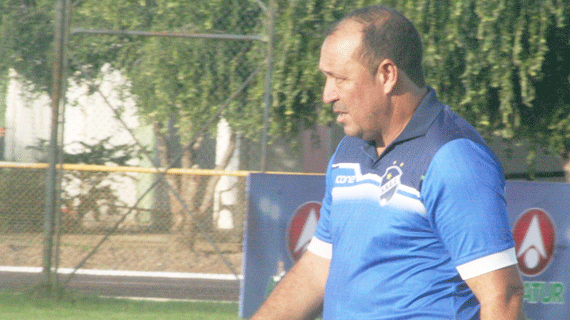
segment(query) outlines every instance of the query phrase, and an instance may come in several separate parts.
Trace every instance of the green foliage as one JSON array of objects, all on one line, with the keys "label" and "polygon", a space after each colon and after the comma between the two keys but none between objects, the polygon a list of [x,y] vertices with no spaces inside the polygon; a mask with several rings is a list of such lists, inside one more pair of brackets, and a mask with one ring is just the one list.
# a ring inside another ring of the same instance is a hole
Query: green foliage
[{"label": "green foliage", "polygon": [[460,1],[409,1],[403,10],[418,27],[423,38],[426,53],[424,63],[428,83],[438,91],[440,98],[465,117],[483,133],[508,139],[517,137],[529,140],[534,148],[541,146],[550,147],[550,151],[563,155],[570,150],[568,126],[560,125],[570,117],[570,71],[568,60],[570,56],[570,26],[567,20],[570,14],[570,1],[482,1],[464,0]]},{"label": "green foliage", "polygon": [[[570,14],[570,1],[486,1],[464,0],[460,1],[442,0],[381,1],[400,10],[414,22],[421,34],[425,49],[424,62],[427,83],[436,89],[440,98],[465,117],[485,135],[529,140],[532,148],[546,147],[552,152],[566,157],[570,149],[570,62],[570,25],[568,21]],[[375,1],[364,1],[368,4],[375,4]]]},{"label": "green foliage", "polygon": [[[317,68],[322,35],[329,24],[353,9],[366,5],[382,3],[399,9],[413,21],[422,35],[425,49],[424,65],[428,84],[437,90],[440,98],[465,117],[483,133],[509,139],[514,137],[529,139],[533,145],[543,145],[564,156],[570,149],[570,23],[570,1],[540,0],[488,0],[384,0],[276,0],[274,63],[272,85],[271,134],[280,139],[294,136],[301,128],[313,125],[318,120],[331,121],[330,111],[320,102],[323,79]],[[246,79],[261,66],[261,71],[237,98],[222,113],[235,130],[248,137],[258,137],[262,126],[264,79],[267,45],[263,42],[188,39],[74,35],[70,39],[70,52],[80,64],[96,74],[105,62],[122,71],[131,81],[140,113],[154,123],[165,124],[173,115],[178,121],[178,129],[186,142],[200,133],[215,130],[209,120]],[[133,1],[129,0],[75,1],[71,14],[71,28],[81,28],[255,35],[268,33],[267,13],[253,0],[214,0],[210,1],[150,0]],[[0,62],[0,75],[10,67],[42,89],[49,87],[48,63],[50,54],[52,4],[46,0],[36,1],[34,6],[21,5],[30,1],[0,0],[0,30],[3,36],[0,51],[6,59]]]},{"label": "green foliage", "polygon": [[[73,148],[79,151],[71,152],[63,151],[63,163],[72,164],[103,165],[114,165],[125,166],[130,160],[137,159],[141,159],[145,151],[138,146],[133,144],[114,145],[110,143],[112,137],[108,137],[92,144],[84,142],[78,142],[77,145],[67,146],[65,149]],[[44,159],[39,161],[47,162],[47,152],[49,148],[49,141],[40,139],[37,146],[27,147],[44,153]]]},{"label": "green foliage", "polygon": [[[146,151],[134,144],[128,144],[114,145],[110,143],[112,137],[108,137],[97,142],[91,144],[83,142],[79,142],[72,146],[81,151],[68,152],[64,151],[63,158],[63,163],[95,165],[103,165],[124,166],[128,165],[128,162],[135,159],[141,159],[143,155]],[[47,141],[41,141],[39,149],[44,151],[47,150]]]},{"label": "green foliage", "polygon": [[[276,117],[287,120],[280,122],[272,122],[272,133],[277,134],[283,132],[290,135],[296,134],[301,128],[312,126],[316,121],[322,105],[321,98],[321,90],[324,83],[324,78],[318,68],[318,63],[323,36],[330,23],[340,17],[345,10],[345,1],[321,1],[309,0],[307,1],[280,1],[276,19],[275,59],[273,85],[273,111]],[[331,119],[328,108],[323,109],[327,111],[323,114],[327,120]]]},{"label": "green foliage", "polygon": [[[118,37],[113,41],[118,42],[119,56],[111,61],[115,67],[123,71],[132,82],[132,92],[136,95],[139,111],[153,123],[165,124],[172,117],[178,118],[178,131],[185,142],[201,133],[214,130],[216,122],[211,120],[219,111],[220,107],[264,61],[250,58],[263,55],[256,52],[259,48],[252,42],[245,41],[178,38],[166,38]],[[83,1],[76,10],[87,17],[94,16],[98,17],[96,25],[89,19],[74,19],[74,27],[91,28],[99,26],[109,29],[121,30],[162,31],[201,34],[235,34],[254,35],[261,31],[261,9],[253,0],[196,2],[175,1],[121,2],[117,10],[114,1]],[[261,106],[261,95],[253,93],[255,88],[250,85],[223,110],[223,115],[235,129],[247,135],[251,132],[257,132],[262,119]],[[112,37],[76,36],[91,41],[94,47],[103,47],[107,44],[98,42]],[[112,8],[108,13],[104,7]],[[263,79],[257,76],[256,81]]]},{"label": "green foliage", "polygon": [[38,90],[47,91],[51,84],[51,63],[53,32],[53,2],[46,0],[27,1],[3,0],[0,3],[0,37],[1,41],[0,50],[1,57],[0,62],[1,89],[5,84],[8,76],[7,69],[14,68],[23,81],[31,83]]},{"label": "green foliage", "polygon": [[[81,223],[87,213],[91,213],[95,221],[103,221],[101,211],[105,211],[105,216],[117,216],[121,214],[118,208],[127,206],[119,197],[116,188],[127,179],[134,179],[133,177],[123,172],[92,171],[75,170],[66,172],[63,176],[63,188],[61,193],[62,211],[62,232],[81,230]],[[79,151],[73,152],[63,152],[63,162],[67,164],[73,164],[125,166],[131,160],[142,157],[143,151],[138,146],[129,144],[119,145],[112,145],[109,141],[110,137],[92,144],[82,142],[78,142]],[[36,146],[30,148],[46,153],[50,141],[40,140]]]},{"label": "green foliage", "polygon": [[[485,135],[510,139],[514,137],[529,139],[536,148],[541,144],[560,154],[570,151],[570,66],[570,26],[567,22],[570,12],[570,1],[509,1],[393,0],[380,2],[401,10],[419,29],[424,45],[424,65],[427,83],[436,89],[440,98],[465,117]],[[300,119],[310,124],[315,120],[315,110],[320,109],[320,118],[325,121],[331,121],[329,108],[321,108],[320,96],[323,80],[317,69],[322,33],[330,23],[355,8],[379,3],[375,1],[338,0],[314,1],[281,1],[278,16],[278,34],[273,96],[275,114],[290,120],[274,124],[275,132],[295,132],[295,125]]]}]

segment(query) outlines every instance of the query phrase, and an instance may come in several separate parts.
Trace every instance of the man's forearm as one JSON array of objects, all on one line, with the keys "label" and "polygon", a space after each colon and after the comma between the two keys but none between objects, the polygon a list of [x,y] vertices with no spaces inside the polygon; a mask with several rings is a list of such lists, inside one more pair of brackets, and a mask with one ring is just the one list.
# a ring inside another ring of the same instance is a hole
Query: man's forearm
[{"label": "man's forearm", "polygon": [[467,279],[466,282],[474,293],[480,303],[481,308],[480,315],[481,320],[525,320],[523,306],[524,286],[516,264],[507,267],[483,274],[473,278]]},{"label": "man's forearm", "polygon": [[251,320],[280,320],[278,319],[294,320],[309,319],[317,314],[323,301],[324,287],[328,273],[329,261],[311,253],[307,252],[291,270],[287,274],[281,281]]},{"label": "man's forearm", "polygon": [[498,299],[494,301],[490,300],[481,303],[481,320],[525,320],[526,318],[524,313],[523,302],[524,288],[517,288],[512,289],[513,291],[503,299]]}]

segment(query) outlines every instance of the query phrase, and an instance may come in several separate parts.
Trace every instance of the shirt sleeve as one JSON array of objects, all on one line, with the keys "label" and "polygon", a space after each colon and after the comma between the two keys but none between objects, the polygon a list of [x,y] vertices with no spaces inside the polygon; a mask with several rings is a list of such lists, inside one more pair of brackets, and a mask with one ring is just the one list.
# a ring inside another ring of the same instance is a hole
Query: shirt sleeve
[{"label": "shirt sleeve", "polygon": [[332,169],[332,164],[334,160],[334,154],[328,165],[326,176],[326,183],[325,194],[322,201],[319,220],[312,240],[307,249],[308,250],[320,256],[328,258],[332,257],[332,239],[329,222],[332,202],[332,181],[330,181],[330,173]]},{"label": "shirt sleeve", "polygon": [[487,147],[467,139],[456,139],[441,147],[433,158],[426,173],[421,192],[432,226],[437,232],[459,273],[465,279],[505,267],[516,263],[516,258],[513,254],[514,243],[509,225],[504,194],[505,181],[501,167],[497,159]]}]

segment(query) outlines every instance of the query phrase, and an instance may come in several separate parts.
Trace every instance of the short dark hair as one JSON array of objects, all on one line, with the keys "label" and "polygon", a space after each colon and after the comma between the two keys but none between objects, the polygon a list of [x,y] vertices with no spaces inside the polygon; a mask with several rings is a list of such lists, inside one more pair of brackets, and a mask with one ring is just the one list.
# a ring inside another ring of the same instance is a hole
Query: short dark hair
[{"label": "short dark hair", "polygon": [[328,30],[327,36],[331,35],[342,26],[343,22],[349,21],[353,21],[361,24],[363,28],[362,33],[362,45],[360,49],[360,58],[362,62],[370,71],[375,76],[379,63],[384,59],[390,59],[417,85],[421,87],[425,86],[424,75],[422,65],[423,48],[420,36],[413,24],[401,13],[393,8],[382,6],[369,6],[353,11],[337,22]]}]

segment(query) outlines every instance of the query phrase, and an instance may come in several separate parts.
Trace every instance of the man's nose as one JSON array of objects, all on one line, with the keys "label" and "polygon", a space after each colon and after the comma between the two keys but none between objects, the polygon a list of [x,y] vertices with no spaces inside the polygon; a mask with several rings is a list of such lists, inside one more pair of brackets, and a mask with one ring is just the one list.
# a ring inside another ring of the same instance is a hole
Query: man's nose
[{"label": "man's nose", "polygon": [[328,104],[334,102],[338,100],[338,90],[334,82],[334,81],[335,80],[330,78],[326,80],[323,92],[323,102]]}]

